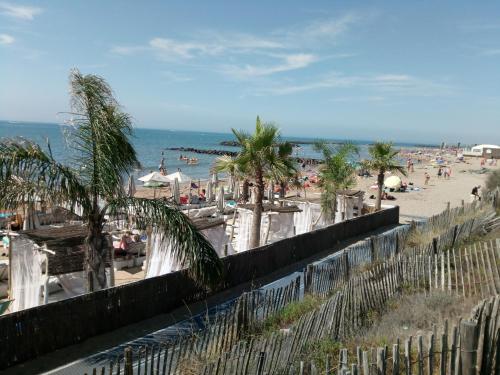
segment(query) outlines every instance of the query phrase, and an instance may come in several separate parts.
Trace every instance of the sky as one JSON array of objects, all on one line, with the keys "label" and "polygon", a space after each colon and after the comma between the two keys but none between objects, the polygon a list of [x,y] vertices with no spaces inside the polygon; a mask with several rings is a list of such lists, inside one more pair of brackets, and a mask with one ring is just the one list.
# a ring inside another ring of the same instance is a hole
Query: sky
[{"label": "sky", "polygon": [[68,79],[70,70],[76,68],[86,74],[98,74],[109,82],[124,110],[131,114],[137,127],[227,132],[231,127],[251,130],[257,116],[280,127],[283,135],[325,138],[425,142],[500,143],[500,2],[444,1],[261,1],[212,0],[188,1],[64,1],[0,1],[0,119],[21,121],[62,122],[64,117],[60,113],[69,110]]}]

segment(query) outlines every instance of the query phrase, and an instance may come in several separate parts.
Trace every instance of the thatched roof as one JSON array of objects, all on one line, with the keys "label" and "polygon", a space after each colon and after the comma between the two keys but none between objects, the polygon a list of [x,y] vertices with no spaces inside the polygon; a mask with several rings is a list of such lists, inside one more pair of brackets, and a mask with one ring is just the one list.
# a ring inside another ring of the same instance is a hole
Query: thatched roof
[{"label": "thatched roof", "polygon": [[[87,232],[87,227],[80,225],[71,225],[73,226],[55,227],[23,231],[20,233],[35,243],[40,246],[46,245],[48,249],[54,251],[55,255],[48,253],[49,275],[55,275],[81,271],[84,269],[84,242]],[[109,267],[109,258],[106,263]]]},{"label": "thatched roof", "polygon": [[220,219],[200,218],[192,220],[198,230],[202,230],[211,228],[216,227],[222,225],[224,225],[224,219],[220,218]]}]

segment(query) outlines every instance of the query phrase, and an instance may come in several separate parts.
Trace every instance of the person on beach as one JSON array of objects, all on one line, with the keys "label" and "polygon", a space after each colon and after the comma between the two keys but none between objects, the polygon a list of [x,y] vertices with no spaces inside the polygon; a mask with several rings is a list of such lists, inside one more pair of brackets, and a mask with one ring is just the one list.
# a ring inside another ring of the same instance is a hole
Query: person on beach
[{"label": "person on beach", "polygon": [[449,179],[451,175],[451,167],[447,166],[446,168],[445,166],[444,175],[444,179]]},{"label": "person on beach", "polygon": [[430,180],[430,176],[428,172],[425,172],[424,174],[425,180],[424,185],[428,185],[428,184]]},{"label": "person on beach", "polygon": [[471,194],[471,201],[480,201],[481,199],[480,195],[479,194],[479,190],[481,187],[480,185],[478,186],[473,187]]},{"label": "person on beach", "polygon": [[438,179],[440,179],[442,175],[443,171],[442,167],[439,167],[437,174]]}]

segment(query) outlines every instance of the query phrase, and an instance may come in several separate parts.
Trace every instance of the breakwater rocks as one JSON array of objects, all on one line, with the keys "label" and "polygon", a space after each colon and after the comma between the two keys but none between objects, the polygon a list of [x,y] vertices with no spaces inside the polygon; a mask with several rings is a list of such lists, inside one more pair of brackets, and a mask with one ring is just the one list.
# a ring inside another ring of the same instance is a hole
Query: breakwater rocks
[{"label": "breakwater rocks", "polygon": [[233,157],[237,156],[237,152],[232,151],[208,149],[201,149],[185,147],[173,147],[171,148],[166,148],[165,150],[184,152],[188,153],[187,152],[200,154],[204,154],[220,156],[227,155]]},{"label": "breakwater rocks", "polygon": [[[227,155],[233,157],[237,156],[238,152],[232,151],[223,150],[207,149],[200,149],[188,147],[172,147],[168,148],[165,148],[165,150],[173,151],[177,151],[181,153],[191,153],[212,155],[219,156]],[[298,157],[294,158],[299,164],[316,165],[322,163],[322,159],[306,158],[302,158]]]}]

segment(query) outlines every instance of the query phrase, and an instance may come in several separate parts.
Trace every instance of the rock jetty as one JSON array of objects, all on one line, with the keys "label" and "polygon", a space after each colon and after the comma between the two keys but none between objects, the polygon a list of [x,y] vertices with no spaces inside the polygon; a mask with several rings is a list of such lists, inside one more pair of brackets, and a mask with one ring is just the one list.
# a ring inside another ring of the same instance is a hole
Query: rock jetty
[{"label": "rock jetty", "polygon": [[[182,153],[191,153],[212,155],[219,156],[227,155],[233,157],[237,156],[238,152],[232,151],[223,150],[207,149],[202,149],[187,147],[169,147],[164,150],[175,151]],[[322,161],[321,159],[307,158],[302,158],[296,157],[298,158],[294,158],[297,162],[301,164],[316,165],[321,163]]]}]

